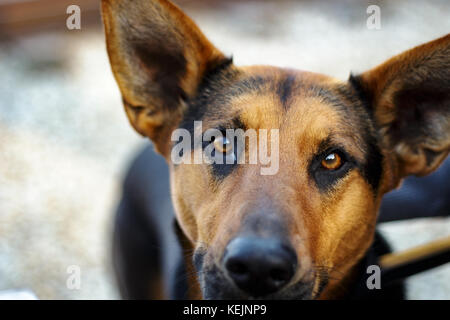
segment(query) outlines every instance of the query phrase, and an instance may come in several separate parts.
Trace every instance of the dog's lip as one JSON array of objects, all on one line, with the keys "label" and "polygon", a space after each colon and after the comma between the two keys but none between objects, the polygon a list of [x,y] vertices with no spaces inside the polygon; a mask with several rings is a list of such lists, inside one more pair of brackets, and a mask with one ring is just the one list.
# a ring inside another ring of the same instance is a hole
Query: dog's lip
[{"label": "dog's lip", "polygon": [[233,299],[241,300],[309,300],[314,298],[312,294],[309,290],[304,290],[299,292],[295,292],[291,294],[284,293],[285,289],[275,293],[263,296],[254,296],[248,295],[244,293],[240,290],[234,294],[230,295],[221,297],[225,299],[235,300]]},{"label": "dog's lip", "polygon": [[[239,289],[222,269],[219,265],[215,264],[211,267],[208,267],[207,270],[215,269],[223,277],[224,285],[229,287],[225,287],[219,288],[218,296],[224,300],[307,300],[314,299],[314,290],[312,290],[317,280],[315,276],[312,280],[306,282],[301,279],[287,286],[276,292],[262,296],[253,296],[246,293]],[[230,294],[222,295],[223,292],[227,292]],[[199,273],[208,273],[208,271],[202,271]],[[297,285],[298,289],[294,290]],[[292,290],[292,292],[288,291]]]}]

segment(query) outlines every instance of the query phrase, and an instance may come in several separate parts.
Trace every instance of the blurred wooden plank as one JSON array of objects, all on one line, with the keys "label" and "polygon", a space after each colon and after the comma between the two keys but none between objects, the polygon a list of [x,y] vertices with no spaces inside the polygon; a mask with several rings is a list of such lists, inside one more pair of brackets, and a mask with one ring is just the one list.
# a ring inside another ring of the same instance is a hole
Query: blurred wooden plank
[{"label": "blurred wooden plank", "polygon": [[[50,30],[64,32],[69,31],[66,26],[66,21],[69,15],[66,12],[68,6],[74,4],[79,6],[81,10],[81,30],[95,26],[100,27],[101,23],[100,8],[100,0],[0,0],[0,39],[11,38],[32,33]],[[181,6],[193,7],[197,8],[219,5],[223,0],[171,0],[175,3]],[[257,1],[255,0],[225,0],[228,2]]]},{"label": "blurred wooden plank", "polygon": [[69,16],[66,12],[68,6],[74,4],[78,5],[81,10],[81,28],[87,27],[96,24],[100,25],[100,0],[18,0],[13,1],[0,2],[0,37],[7,38],[13,37],[33,32],[37,32],[46,30],[67,31],[66,20]]},{"label": "blurred wooden plank", "polygon": [[450,235],[448,237],[432,241],[428,243],[404,251],[387,254],[381,257],[379,262],[382,272],[382,283],[385,284],[391,283],[430,269],[443,265],[450,262]]}]

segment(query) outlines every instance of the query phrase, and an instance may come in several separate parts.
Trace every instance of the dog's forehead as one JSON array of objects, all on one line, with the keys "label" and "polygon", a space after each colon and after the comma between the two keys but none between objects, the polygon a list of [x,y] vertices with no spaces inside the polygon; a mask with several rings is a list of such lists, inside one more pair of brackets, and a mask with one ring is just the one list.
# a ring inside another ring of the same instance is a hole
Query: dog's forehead
[{"label": "dog's forehead", "polygon": [[[204,120],[204,128],[239,127],[243,129],[279,129],[304,138],[319,143],[330,136],[340,138],[343,142],[362,138],[358,135],[368,129],[363,127],[367,121],[367,114],[362,109],[356,94],[343,82],[324,75],[303,71],[265,66],[242,67],[238,70],[220,75],[207,86],[198,109],[203,110],[200,117],[195,120]],[[352,145],[356,145],[356,141],[352,141]]]}]

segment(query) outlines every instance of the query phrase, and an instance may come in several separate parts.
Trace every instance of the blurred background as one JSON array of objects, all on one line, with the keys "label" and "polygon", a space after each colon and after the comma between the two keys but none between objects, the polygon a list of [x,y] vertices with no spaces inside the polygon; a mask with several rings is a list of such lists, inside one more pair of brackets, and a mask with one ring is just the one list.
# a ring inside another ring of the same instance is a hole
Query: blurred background
[{"label": "blurred background", "polygon": [[[113,79],[106,53],[99,11],[99,0],[0,0],[0,290],[30,289],[40,299],[115,299],[119,297],[111,267],[110,254],[113,211],[119,200],[122,179],[133,156],[149,143],[134,132],[126,119],[118,89]],[[233,54],[236,65],[267,64],[304,69],[346,79],[350,71],[357,73],[377,65],[393,55],[450,32],[450,2],[446,0],[349,1],[290,1],[286,0],[248,1],[180,0],[176,2],[193,18],[215,45],[229,55]],[[450,234],[449,218],[434,218],[389,223],[382,226],[382,231],[398,251]],[[450,268],[448,264],[410,278],[408,282],[408,297],[414,299],[450,299]],[[81,8],[81,30],[69,30],[66,26],[66,9],[73,3]],[[381,8],[381,30],[369,30],[366,25],[368,6],[374,4]],[[72,265],[80,266],[82,286],[76,291],[65,286],[69,276],[66,269]]]}]

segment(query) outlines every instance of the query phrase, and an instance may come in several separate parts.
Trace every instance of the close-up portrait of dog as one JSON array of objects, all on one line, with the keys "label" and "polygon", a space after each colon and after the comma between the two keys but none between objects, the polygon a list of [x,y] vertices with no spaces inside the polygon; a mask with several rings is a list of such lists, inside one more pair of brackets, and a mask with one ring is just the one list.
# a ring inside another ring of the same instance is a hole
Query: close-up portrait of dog
[{"label": "close-up portrait of dog", "polygon": [[199,308],[193,300],[450,300],[450,52],[450,2],[445,0],[420,1],[284,0],[0,0],[0,300],[192,300],[189,304],[177,304],[180,315],[266,314],[264,301],[221,310],[213,305]]}]

